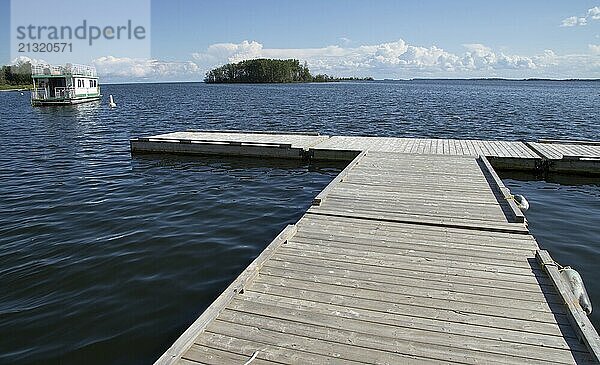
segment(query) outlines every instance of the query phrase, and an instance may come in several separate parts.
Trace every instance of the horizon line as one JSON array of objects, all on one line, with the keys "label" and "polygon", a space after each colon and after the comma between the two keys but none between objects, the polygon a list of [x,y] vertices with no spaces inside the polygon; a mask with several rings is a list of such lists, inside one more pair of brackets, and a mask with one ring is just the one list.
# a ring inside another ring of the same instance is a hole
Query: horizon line
[{"label": "horizon line", "polygon": [[[538,77],[526,78],[513,78],[491,77],[454,78],[442,78],[438,77],[434,78],[426,78],[418,77],[420,78],[398,79],[392,79],[388,78],[368,80],[347,80],[327,82],[318,82],[318,84],[329,83],[339,83],[358,82],[362,83],[377,82],[410,81],[554,81],[558,82],[573,81],[595,82],[600,81],[600,78],[542,78]],[[186,83],[194,83],[209,84],[204,81],[164,81],[158,80],[156,81],[130,81],[108,82],[100,82],[100,84],[107,85],[145,84],[163,84]],[[289,83],[221,83],[224,84],[255,84],[259,85],[264,84],[308,84],[312,82],[293,82]]]}]

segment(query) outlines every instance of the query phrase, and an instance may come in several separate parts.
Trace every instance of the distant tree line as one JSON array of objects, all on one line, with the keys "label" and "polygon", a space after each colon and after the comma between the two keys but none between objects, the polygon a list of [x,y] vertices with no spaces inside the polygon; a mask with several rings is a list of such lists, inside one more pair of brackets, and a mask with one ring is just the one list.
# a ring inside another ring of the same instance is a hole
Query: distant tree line
[{"label": "distant tree line", "polygon": [[21,86],[28,85],[32,84],[31,70],[31,66],[30,62],[19,62],[15,65],[5,65],[0,68],[0,86]]},{"label": "distant tree line", "polygon": [[279,60],[281,59],[253,59],[251,60],[246,60],[236,63],[230,63],[216,68],[207,72],[204,82],[209,83],[286,83],[309,82],[325,82],[355,80],[372,80],[372,78],[336,78],[331,76],[319,74],[315,76],[311,75],[306,63],[302,64],[296,59]]},{"label": "distant tree line", "polygon": [[374,81],[373,77],[366,77],[362,78],[356,77],[336,77],[330,76],[326,74],[318,74],[313,77],[312,82],[326,82],[347,81]]}]

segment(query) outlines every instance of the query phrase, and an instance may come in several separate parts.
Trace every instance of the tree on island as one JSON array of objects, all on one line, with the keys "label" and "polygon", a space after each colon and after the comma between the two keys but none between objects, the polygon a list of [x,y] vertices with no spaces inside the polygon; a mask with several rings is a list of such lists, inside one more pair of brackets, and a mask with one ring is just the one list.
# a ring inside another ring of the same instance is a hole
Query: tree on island
[{"label": "tree on island", "polygon": [[15,65],[5,65],[0,68],[0,86],[17,86],[32,85],[31,66],[30,62],[26,61],[20,61]]},{"label": "tree on island", "polygon": [[337,78],[326,75],[311,75],[306,63],[302,64],[296,59],[279,60],[281,59],[253,59],[251,60],[246,60],[236,63],[230,63],[216,68],[207,72],[204,82],[209,83],[288,83],[311,82],[325,82],[355,80],[372,80],[372,78]]}]

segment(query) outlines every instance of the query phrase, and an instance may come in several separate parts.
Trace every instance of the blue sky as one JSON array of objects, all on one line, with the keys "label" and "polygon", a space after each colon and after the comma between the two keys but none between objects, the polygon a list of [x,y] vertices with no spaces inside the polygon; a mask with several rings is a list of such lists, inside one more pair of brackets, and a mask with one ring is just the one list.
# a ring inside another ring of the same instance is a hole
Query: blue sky
[{"label": "blue sky", "polygon": [[[341,76],[374,76],[378,78],[445,77],[501,77],[600,78],[600,1],[485,1],[463,0],[448,1],[434,0],[406,1],[308,0],[300,1],[270,0],[240,1],[176,0],[151,0],[151,59],[120,54],[109,47],[102,48],[105,57],[90,59],[108,78],[143,81],[180,80],[200,80],[207,69],[223,63],[258,57],[297,58],[308,62],[311,70]],[[8,28],[6,11],[1,11],[0,59],[8,60]],[[125,0],[117,4],[120,14],[136,14],[136,9]],[[8,0],[0,0],[0,8],[6,8]]]},{"label": "blue sky", "polygon": [[214,1],[175,0],[171,1],[153,1],[153,49],[158,57],[181,57],[218,42],[240,42],[244,40],[256,40],[272,48],[307,48],[338,44],[343,36],[358,44],[376,44],[401,38],[411,43],[423,45],[437,45],[452,51],[459,51],[463,43],[482,43],[496,48],[505,47],[515,52],[529,52],[542,51],[550,47],[559,52],[576,52],[587,47],[589,42],[599,41],[593,37],[600,32],[600,24],[568,30],[559,27],[561,20],[569,16],[581,13],[595,6],[600,6],[600,1],[488,1],[462,0],[446,1],[434,0],[404,1],[310,0],[296,1],[258,0],[251,3],[246,1]]}]

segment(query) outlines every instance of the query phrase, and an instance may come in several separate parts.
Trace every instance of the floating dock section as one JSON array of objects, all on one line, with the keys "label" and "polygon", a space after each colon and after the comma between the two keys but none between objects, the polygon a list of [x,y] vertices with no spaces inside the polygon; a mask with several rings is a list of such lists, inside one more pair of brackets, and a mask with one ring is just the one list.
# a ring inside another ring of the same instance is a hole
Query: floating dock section
[{"label": "floating dock section", "polygon": [[163,134],[149,137],[142,137],[131,140],[131,151],[137,153],[168,153],[218,155],[322,160],[350,160],[363,151],[418,154],[486,156],[494,168],[501,170],[516,170],[542,174],[555,172],[588,175],[600,175],[600,142],[543,140],[535,142],[475,140],[342,136],[324,136],[315,134],[221,131],[223,132],[190,131]]},{"label": "floating dock section", "polygon": [[490,164],[490,158],[542,159],[520,141],[506,144],[480,141],[364,139],[289,135],[274,135],[236,134],[229,140],[222,134],[201,134],[197,140],[192,133],[131,140],[132,151],[238,155],[278,157],[341,159],[346,153],[352,161],[314,200],[312,205],[297,223],[285,228],[158,360],[156,364],[520,364],[596,364],[600,355],[600,337],[559,277],[553,261],[529,233],[526,219]]},{"label": "floating dock section", "polygon": [[549,171],[562,173],[579,172],[590,172],[590,174],[597,174],[600,169],[600,142],[578,141],[550,140],[541,140],[538,142],[528,142],[526,145],[540,155],[546,165],[545,169]]}]

